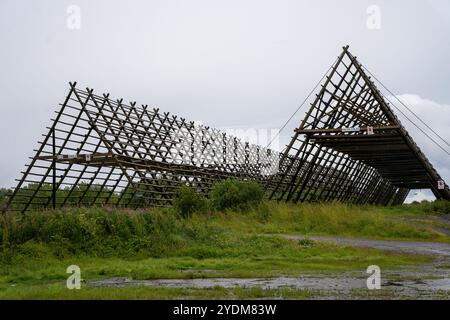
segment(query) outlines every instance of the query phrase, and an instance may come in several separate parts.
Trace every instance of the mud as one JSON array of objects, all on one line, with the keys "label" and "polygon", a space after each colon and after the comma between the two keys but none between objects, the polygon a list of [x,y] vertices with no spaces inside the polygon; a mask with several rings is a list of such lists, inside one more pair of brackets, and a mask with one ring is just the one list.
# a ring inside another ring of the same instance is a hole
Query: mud
[{"label": "mud", "polygon": [[[168,279],[146,280],[135,280],[127,278],[115,278],[88,282],[89,285],[95,287],[114,287],[137,286],[167,287],[176,288],[211,288],[215,287],[232,288],[238,287],[245,288],[279,289],[283,288],[300,289],[307,289],[313,292],[316,291],[324,298],[332,298],[347,297],[351,296],[354,290],[368,291],[366,283],[367,279],[367,275],[356,277],[345,274],[338,277],[323,277],[313,276],[291,277],[261,278],[219,278],[197,279]],[[435,279],[399,279],[394,276],[384,275],[381,285],[383,290],[390,292],[390,295],[396,297],[406,297],[423,298],[432,297],[439,293],[444,294],[444,298],[448,298],[448,291],[450,291],[450,280],[448,277]]]},{"label": "mud", "polygon": [[[433,255],[435,258],[433,263],[416,266],[407,266],[397,270],[382,270],[381,282],[382,292],[381,298],[385,298],[450,299],[450,244],[429,242],[379,240],[322,236],[282,235],[290,239],[301,239],[306,238],[318,241],[333,242],[338,244],[374,248],[393,251]],[[279,289],[283,288],[302,289],[307,289],[313,292],[318,292],[316,298],[331,299],[369,297],[373,290],[368,291],[366,282],[368,276],[363,269],[361,272],[347,272],[323,276],[314,274],[307,274],[297,277],[249,278],[215,278],[138,280],[127,278],[114,278],[92,281],[88,281],[87,284],[94,287],[109,287],[142,286],[183,288],[210,288],[214,287],[233,288],[237,287],[246,288]]]}]

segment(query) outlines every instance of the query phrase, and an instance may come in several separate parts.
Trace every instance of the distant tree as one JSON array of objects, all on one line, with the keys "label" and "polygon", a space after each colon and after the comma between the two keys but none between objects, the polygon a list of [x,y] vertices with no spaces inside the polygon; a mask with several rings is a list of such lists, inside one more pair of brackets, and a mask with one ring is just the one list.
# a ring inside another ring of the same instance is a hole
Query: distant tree
[{"label": "distant tree", "polygon": [[8,198],[12,193],[12,190],[5,188],[0,188],[0,209],[4,206]]}]

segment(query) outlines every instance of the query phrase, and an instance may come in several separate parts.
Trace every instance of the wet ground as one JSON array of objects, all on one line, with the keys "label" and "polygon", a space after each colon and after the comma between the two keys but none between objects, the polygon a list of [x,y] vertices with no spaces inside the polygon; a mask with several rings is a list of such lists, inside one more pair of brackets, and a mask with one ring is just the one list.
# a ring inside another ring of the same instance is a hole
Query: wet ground
[{"label": "wet ground", "polygon": [[[317,293],[317,297],[338,299],[336,298],[342,298],[357,297],[358,291],[368,291],[365,277],[357,277],[345,274],[338,277],[317,277],[313,276],[295,277],[259,278],[224,278],[202,279],[170,279],[148,280],[134,280],[126,278],[115,278],[99,281],[95,281],[89,282],[89,285],[96,287],[100,286],[109,287],[140,286],[206,288],[219,287],[230,288],[236,287],[249,288],[258,287],[264,289],[278,289],[282,288],[301,289],[307,289]],[[435,297],[448,298],[448,290],[450,290],[450,280],[448,277],[435,279],[398,279],[394,277],[393,280],[385,279],[382,283],[382,288],[386,296],[401,298],[431,298]]]},{"label": "wet ground", "polygon": [[[432,255],[434,259],[433,263],[416,266],[410,266],[395,270],[381,270],[381,284],[382,290],[368,290],[366,283],[368,275],[365,271],[322,275],[308,274],[298,277],[252,278],[220,278],[135,280],[127,278],[114,278],[88,282],[89,285],[96,287],[102,286],[111,287],[137,286],[175,287],[206,288],[219,286],[226,288],[236,287],[249,288],[258,287],[264,289],[278,289],[282,288],[307,289],[317,293],[316,298],[330,299],[349,298],[391,298],[398,299],[407,298],[430,299],[438,298],[443,299],[450,299],[450,244],[443,243],[379,240],[322,236],[284,235],[286,237],[292,239],[308,238],[316,241],[332,242],[342,245],[346,245],[375,248],[384,250]],[[379,291],[377,295],[371,294],[375,291]]]}]

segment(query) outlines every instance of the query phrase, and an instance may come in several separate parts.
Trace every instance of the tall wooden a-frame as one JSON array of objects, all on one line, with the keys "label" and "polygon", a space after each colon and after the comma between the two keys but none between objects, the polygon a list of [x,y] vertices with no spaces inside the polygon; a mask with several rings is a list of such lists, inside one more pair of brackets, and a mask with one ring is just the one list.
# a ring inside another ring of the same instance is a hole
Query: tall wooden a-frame
[{"label": "tall wooden a-frame", "polygon": [[109,205],[133,207],[162,206],[170,204],[175,190],[185,183],[206,194],[215,182],[231,177],[256,181],[265,186],[269,198],[287,201],[328,201],[333,200],[386,205],[403,203],[410,189],[429,188],[439,198],[450,199],[450,190],[402,125],[355,57],[345,48],[330,71],[307,113],[283,154],[247,143],[213,128],[195,125],[190,121],[153,108],[111,99],[108,94],[96,95],[92,89],[81,90],[71,83],[69,92],[30,161],[24,170],[4,210],[25,211],[35,209],[85,205]]},{"label": "tall wooden a-frame", "polygon": [[450,200],[450,191],[446,184],[442,189],[442,179],[402,125],[371,79],[365,72],[362,66],[349,51],[347,45],[331,69],[305,117],[301,122],[280,160],[280,170],[270,181],[276,185],[270,192],[270,198],[291,201],[320,201],[337,200],[361,203],[398,204],[403,202],[410,189],[431,189],[437,198],[444,198]]}]

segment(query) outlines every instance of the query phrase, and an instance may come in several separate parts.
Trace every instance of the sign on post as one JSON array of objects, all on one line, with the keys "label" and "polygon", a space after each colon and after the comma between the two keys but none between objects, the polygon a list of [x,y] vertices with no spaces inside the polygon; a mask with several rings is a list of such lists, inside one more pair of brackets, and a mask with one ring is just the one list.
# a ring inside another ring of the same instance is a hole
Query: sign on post
[{"label": "sign on post", "polygon": [[358,127],[345,127],[340,130],[343,132],[358,132],[360,131],[360,127],[356,126]]}]

